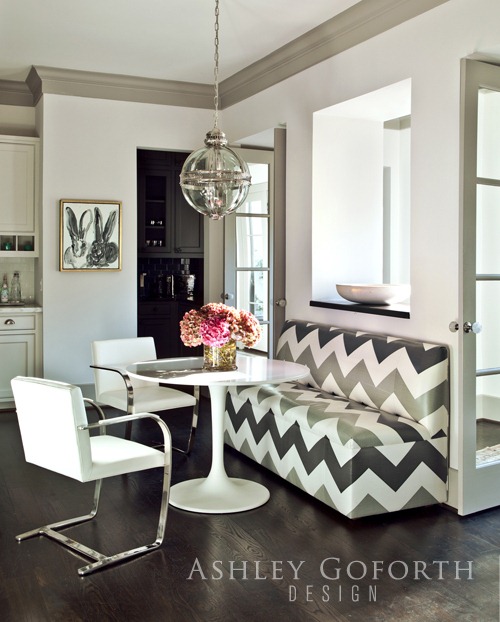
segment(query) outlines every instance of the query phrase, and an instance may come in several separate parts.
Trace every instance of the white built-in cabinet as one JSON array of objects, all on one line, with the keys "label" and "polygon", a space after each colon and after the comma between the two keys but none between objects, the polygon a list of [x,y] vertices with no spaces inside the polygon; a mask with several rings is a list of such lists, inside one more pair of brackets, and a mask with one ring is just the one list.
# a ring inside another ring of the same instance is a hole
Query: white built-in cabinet
[{"label": "white built-in cabinet", "polygon": [[38,211],[39,173],[39,139],[32,137],[0,136],[0,257],[14,256],[33,257],[38,256]]},{"label": "white built-in cabinet", "polygon": [[[0,135],[0,259],[13,258],[32,258],[36,263],[39,252],[40,241],[38,235],[40,166],[39,161],[39,139],[34,137],[24,137]],[[42,376],[42,308],[35,304],[28,306],[7,304],[0,304],[0,410],[10,406],[12,399],[10,380],[17,375],[30,376]],[[17,267],[15,262],[9,262],[9,267]]]},{"label": "white built-in cabinet", "polygon": [[41,341],[42,329],[41,325],[42,319],[41,308],[37,307],[12,308],[6,307],[0,309],[0,404],[12,401],[12,394],[10,382],[12,378],[18,375],[27,376],[42,376],[42,364]]}]

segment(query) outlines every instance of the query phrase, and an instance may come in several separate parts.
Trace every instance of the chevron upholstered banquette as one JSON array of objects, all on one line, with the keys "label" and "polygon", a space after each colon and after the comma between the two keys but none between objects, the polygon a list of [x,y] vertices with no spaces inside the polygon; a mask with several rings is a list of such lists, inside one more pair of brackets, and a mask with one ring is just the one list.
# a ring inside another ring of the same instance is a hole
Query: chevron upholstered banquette
[{"label": "chevron upholstered banquette", "polygon": [[284,326],[278,343],[277,358],[302,363],[310,368],[310,377],[301,382],[286,382],[276,386],[236,386],[229,389],[225,422],[225,442],[350,518],[354,518],[444,502],[447,498],[449,404],[449,353],[446,346],[381,335],[349,331],[325,325],[289,319]]}]

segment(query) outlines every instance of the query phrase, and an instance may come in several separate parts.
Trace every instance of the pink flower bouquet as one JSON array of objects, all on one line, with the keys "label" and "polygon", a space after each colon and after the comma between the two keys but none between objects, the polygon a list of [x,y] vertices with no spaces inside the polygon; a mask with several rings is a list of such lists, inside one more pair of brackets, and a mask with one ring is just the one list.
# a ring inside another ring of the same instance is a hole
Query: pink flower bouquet
[{"label": "pink flower bouquet", "polygon": [[261,337],[262,331],[260,324],[253,314],[244,310],[238,310],[220,303],[208,303],[199,310],[191,310],[185,313],[180,323],[181,339],[186,346],[191,347],[202,345],[217,347],[221,347],[231,340],[240,341],[247,347],[255,346]]}]

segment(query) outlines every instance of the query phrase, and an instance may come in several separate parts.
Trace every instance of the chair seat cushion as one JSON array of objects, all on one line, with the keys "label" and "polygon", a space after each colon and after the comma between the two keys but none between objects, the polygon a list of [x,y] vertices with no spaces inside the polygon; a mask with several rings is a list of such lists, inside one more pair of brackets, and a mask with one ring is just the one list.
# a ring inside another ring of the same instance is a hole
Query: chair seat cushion
[{"label": "chair seat cushion", "polygon": [[[134,403],[131,412],[133,414],[144,412],[155,412],[170,409],[189,407],[193,407],[197,400],[190,394],[174,389],[151,384],[151,386],[141,387],[134,388]],[[103,393],[99,396],[99,401],[120,410],[127,411],[127,394],[124,388],[123,390],[111,391]]]},{"label": "chair seat cushion", "polygon": [[165,461],[165,455],[162,451],[128,440],[105,434],[90,438],[91,448],[91,471],[84,481],[92,481],[103,478],[163,466]]}]

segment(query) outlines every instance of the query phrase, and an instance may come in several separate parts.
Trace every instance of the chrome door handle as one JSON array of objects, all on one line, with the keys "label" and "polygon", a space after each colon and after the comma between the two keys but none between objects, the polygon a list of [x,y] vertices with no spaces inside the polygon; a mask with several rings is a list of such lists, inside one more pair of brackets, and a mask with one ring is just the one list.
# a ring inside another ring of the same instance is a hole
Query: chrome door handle
[{"label": "chrome door handle", "polygon": [[466,321],[463,326],[463,329],[465,333],[469,333],[471,332],[475,334],[479,334],[482,330],[482,326],[479,322],[475,322],[473,323]]},{"label": "chrome door handle", "polygon": [[[468,321],[463,324],[463,331],[466,333],[470,333],[479,334],[482,330],[482,325],[478,322],[472,323]],[[449,330],[452,332],[457,332],[460,327],[459,323],[453,320],[449,325]]]},{"label": "chrome door handle", "polygon": [[276,299],[275,305],[279,307],[285,307],[287,303],[286,299],[282,298],[277,300]]}]

